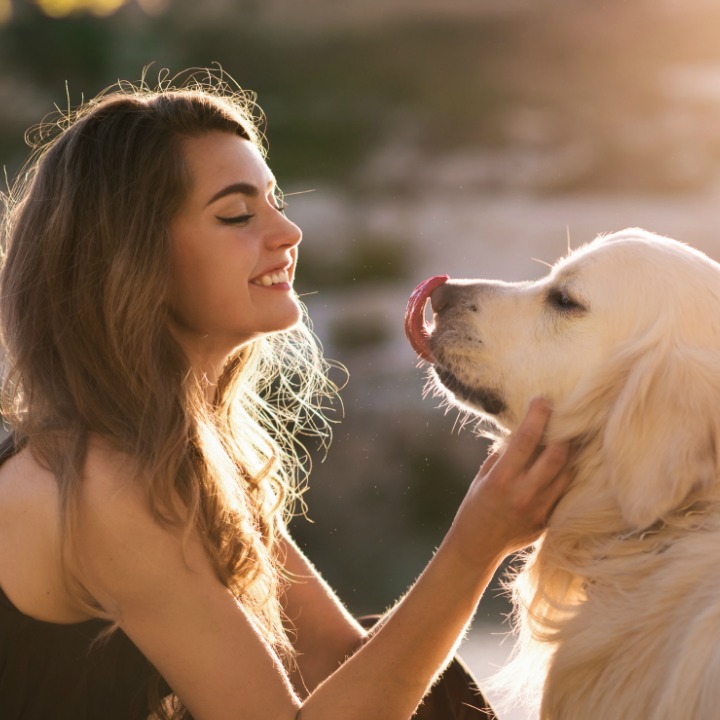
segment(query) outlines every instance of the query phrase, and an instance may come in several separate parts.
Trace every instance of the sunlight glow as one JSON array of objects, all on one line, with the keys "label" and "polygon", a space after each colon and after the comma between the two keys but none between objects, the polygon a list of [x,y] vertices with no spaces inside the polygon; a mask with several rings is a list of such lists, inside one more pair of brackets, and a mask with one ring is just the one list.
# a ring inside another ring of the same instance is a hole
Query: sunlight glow
[{"label": "sunlight glow", "polygon": [[125,0],[34,0],[44,13],[51,17],[63,17],[77,11],[88,11],[99,16],[106,16],[113,13],[127,1]]},{"label": "sunlight glow", "polygon": [[11,0],[0,0],[0,25],[6,23],[11,17],[12,13],[12,9]]}]

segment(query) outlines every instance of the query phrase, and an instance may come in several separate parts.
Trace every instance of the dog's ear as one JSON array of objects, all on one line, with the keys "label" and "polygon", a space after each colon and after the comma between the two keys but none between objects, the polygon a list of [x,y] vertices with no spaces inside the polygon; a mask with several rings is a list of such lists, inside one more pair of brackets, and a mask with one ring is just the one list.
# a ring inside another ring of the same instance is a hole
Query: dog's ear
[{"label": "dog's ear", "polygon": [[611,487],[615,492],[623,517],[631,527],[639,529],[649,526],[675,508],[680,507],[691,492],[716,481],[718,466],[717,450],[720,437],[720,364],[713,354],[693,348],[682,348],[669,342],[662,347],[653,348],[635,359],[630,365],[626,380],[611,411],[605,430],[603,445]]}]

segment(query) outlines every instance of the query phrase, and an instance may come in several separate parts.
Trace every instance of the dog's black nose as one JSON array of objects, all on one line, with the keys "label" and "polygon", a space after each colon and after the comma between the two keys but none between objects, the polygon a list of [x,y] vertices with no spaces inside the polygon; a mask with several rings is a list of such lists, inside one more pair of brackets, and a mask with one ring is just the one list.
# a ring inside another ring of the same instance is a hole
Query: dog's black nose
[{"label": "dog's black nose", "polygon": [[467,302],[467,285],[462,284],[458,285],[450,281],[434,289],[430,294],[430,303],[434,312],[439,313],[461,302]]},{"label": "dog's black nose", "polygon": [[462,281],[457,282],[449,281],[434,289],[429,296],[433,312],[439,314],[454,308],[462,308],[463,311],[478,312],[478,294],[486,290],[487,283]]}]

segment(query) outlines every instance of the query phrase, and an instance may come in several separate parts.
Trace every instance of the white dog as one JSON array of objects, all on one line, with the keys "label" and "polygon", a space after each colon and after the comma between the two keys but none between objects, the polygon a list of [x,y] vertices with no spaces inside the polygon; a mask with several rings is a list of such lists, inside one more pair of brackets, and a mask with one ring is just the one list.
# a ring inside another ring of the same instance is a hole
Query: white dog
[{"label": "white dog", "polygon": [[[573,482],[513,584],[519,633],[512,682],[533,678],[542,691],[540,718],[554,720],[715,720],[720,714],[720,265],[688,246],[638,230],[629,230],[593,241],[557,263],[542,281],[521,283],[433,279],[421,285],[410,303],[407,321],[409,338],[420,355],[433,363],[433,373],[451,400],[511,431],[519,424],[533,395],[547,397],[555,407],[547,438],[571,441]],[[435,328],[427,328],[422,317],[426,299],[431,298]]]}]

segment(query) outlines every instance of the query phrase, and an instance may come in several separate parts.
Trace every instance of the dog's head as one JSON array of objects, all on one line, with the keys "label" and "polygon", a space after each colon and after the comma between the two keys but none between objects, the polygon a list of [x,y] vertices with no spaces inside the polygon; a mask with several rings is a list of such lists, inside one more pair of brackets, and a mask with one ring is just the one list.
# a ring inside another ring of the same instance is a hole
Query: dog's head
[{"label": "dog's head", "polygon": [[646,527],[683,502],[692,491],[716,481],[720,438],[720,266],[693,248],[640,230],[628,230],[592,242],[557,263],[546,277],[535,282],[514,283],[460,280],[440,282],[429,292],[435,327],[424,331],[418,309],[409,320],[411,340],[421,356],[432,361],[435,380],[451,401],[512,431],[522,418],[533,396],[543,395],[554,405],[553,435],[579,443],[592,436],[601,438],[600,451],[624,518],[631,527]]}]

